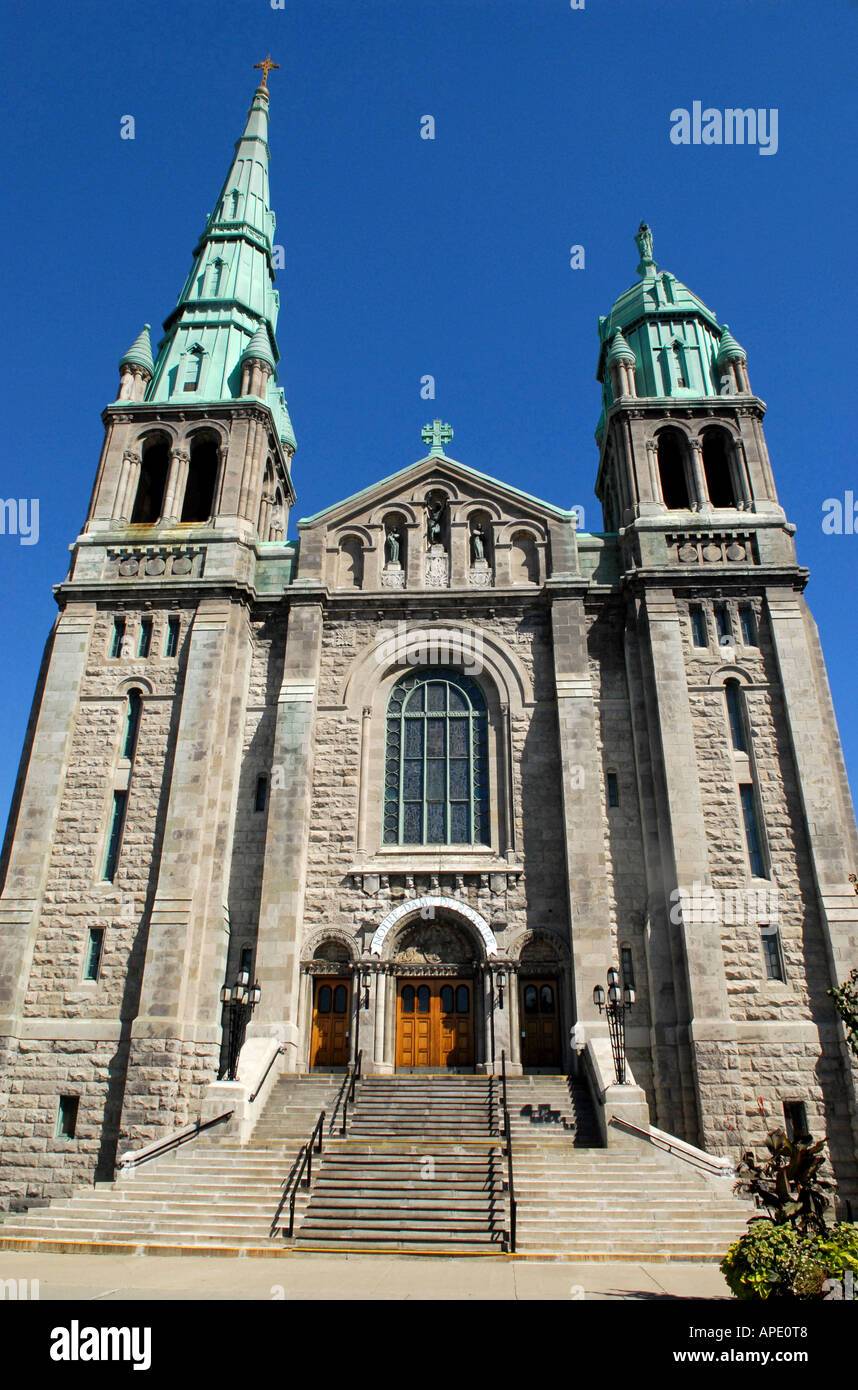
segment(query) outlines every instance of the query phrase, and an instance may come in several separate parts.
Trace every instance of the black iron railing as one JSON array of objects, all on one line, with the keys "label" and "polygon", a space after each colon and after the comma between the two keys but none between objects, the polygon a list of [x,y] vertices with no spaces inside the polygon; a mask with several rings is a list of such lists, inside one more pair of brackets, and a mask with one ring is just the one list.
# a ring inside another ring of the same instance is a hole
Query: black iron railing
[{"label": "black iron railing", "polygon": [[249,1095],[249,1103],[255,1102],[277,1058],[285,1053],[286,1049],[285,1045],[281,1045],[272,1056],[254,1092]]},{"label": "black iron railing", "polygon": [[189,1126],[147,1146],[138,1152],[125,1153],[117,1166],[119,1173],[136,1168],[147,1162],[164,1155],[197,1138],[200,1134],[213,1127],[228,1122],[235,1112],[231,1110],[204,1122],[197,1121],[193,1126]]},{"label": "black iron railing", "polygon": [[329,1136],[333,1134],[338,1115],[341,1107],[346,1090],[350,1087],[351,1080],[354,1064],[348,1062],[342,1082],[332,1108],[329,1120],[328,1129]]},{"label": "black iron railing", "polygon": [[501,1131],[504,1142],[504,1153],[507,1164],[507,1177],[506,1186],[508,1195],[509,1225],[507,1244],[508,1251],[512,1253],[516,1248],[517,1220],[517,1207],[515,1193],[511,1126],[508,1106],[506,1064],[506,1055],[503,1049],[501,1055],[501,1110],[502,1126]]},{"label": "black iron railing", "polygon": [[362,1066],[362,1049],[357,1054],[356,1061],[349,1077],[342,1104],[342,1117],[340,1131],[340,1136],[345,1136],[347,1132],[348,1106],[355,1103],[355,1088],[361,1074]]},{"label": "black iron railing", "polygon": [[312,1178],[312,1164],[313,1152],[321,1153],[323,1148],[323,1136],[325,1113],[324,1108],[320,1113],[313,1131],[309,1139],[299,1150],[289,1175],[283,1184],[283,1191],[269,1231],[269,1239],[281,1226],[280,1218],[287,1201],[289,1205],[289,1222],[284,1232],[285,1238],[291,1238],[294,1231],[295,1202],[299,1186],[311,1187]]}]

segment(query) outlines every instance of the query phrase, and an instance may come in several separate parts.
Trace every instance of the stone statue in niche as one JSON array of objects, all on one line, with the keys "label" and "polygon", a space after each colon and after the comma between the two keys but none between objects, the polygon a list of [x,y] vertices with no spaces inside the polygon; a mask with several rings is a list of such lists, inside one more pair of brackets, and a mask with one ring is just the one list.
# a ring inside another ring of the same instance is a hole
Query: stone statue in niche
[{"label": "stone statue in niche", "polygon": [[401,546],[400,535],[398,529],[392,528],[387,532],[386,543],[386,561],[394,566],[400,563]]},{"label": "stone statue in niche", "polygon": [[486,560],[486,550],[484,529],[479,522],[474,527],[471,537],[472,553],[472,558],[475,563]]},{"label": "stone statue in niche", "polygon": [[430,549],[435,546],[443,547],[442,532],[443,527],[444,501],[435,500],[428,503],[428,540]]},{"label": "stone statue in niche", "polygon": [[122,660],[134,659],[134,646],[132,638],[128,635],[122,637],[120,645],[120,656]]}]

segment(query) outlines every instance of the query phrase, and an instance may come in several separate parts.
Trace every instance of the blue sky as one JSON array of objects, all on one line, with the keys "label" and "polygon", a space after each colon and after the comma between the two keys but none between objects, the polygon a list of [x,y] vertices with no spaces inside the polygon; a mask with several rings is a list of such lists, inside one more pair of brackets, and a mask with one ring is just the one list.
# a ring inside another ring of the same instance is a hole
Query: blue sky
[{"label": "blue sky", "polygon": [[[271,75],[271,190],[287,267],[279,275],[281,373],[299,445],[293,468],[301,517],[421,457],[420,427],[436,414],[454,426],[453,457],[562,506],[584,505],[588,529],[600,529],[596,503],[597,319],[635,278],[634,232],[643,217],[654,227],[655,259],[698,293],[747,349],[752,387],[768,402],[767,436],[781,500],[796,527],[800,561],[812,570],[808,598],[820,627],[853,786],[858,786],[858,713],[855,708],[857,536],[822,533],[823,501],[858,491],[854,441],[855,48],[858,6],[847,0],[811,5],[783,0],[725,0],[708,5],[652,0],[587,0],[583,11],[562,0],[289,0],[281,11],[266,0],[210,0],[195,6],[150,0],[142,6],[49,2],[7,11],[2,103],[7,161],[5,439],[0,495],[40,499],[38,544],[0,535],[1,625],[6,677],[0,688],[0,811],[9,803],[44,642],[56,611],[50,588],[65,575],[68,545],[83,523],[102,442],[101,411],[117,392],[116,360],[147,320],[158,330],[185,280],[193,247],[222,182],[257,79],[252,66],[269,52],[282,67]],[[676,146],[669,139],[671,110],[703,105],[778,108],[778,151],[767,157],[750,147]],[[436,401],[420,400],[420,378],[435,376]],[[586,269],[568,266],[572,244],[585,246]],[[135,116],[135,140],[120,140],[121,117]],[[420,119],[435,117],[435,140],[420,139]]]}]

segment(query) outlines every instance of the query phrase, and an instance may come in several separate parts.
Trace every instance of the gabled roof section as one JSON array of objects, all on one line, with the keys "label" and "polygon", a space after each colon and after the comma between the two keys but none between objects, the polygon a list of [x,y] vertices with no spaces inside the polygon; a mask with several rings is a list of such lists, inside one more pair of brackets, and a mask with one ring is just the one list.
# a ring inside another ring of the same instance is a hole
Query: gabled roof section
[{"label": "gabled roof section", "polygon": [[499,500],[505,498],[548,516],[566,520],[576,515],[574,511],[560,508],[447,456],[433,453],[308,517],[299,519],[298,526],[314,525],[325,519],[333,519],[340,513],[348,514],[360,508],[361,503],[369,504],[387,494],[394,497],[406,488],[417,484],[424,477],[431,474],[441,482],[447,477],[454,484],[457,478],[472,485],[478,485]]}]

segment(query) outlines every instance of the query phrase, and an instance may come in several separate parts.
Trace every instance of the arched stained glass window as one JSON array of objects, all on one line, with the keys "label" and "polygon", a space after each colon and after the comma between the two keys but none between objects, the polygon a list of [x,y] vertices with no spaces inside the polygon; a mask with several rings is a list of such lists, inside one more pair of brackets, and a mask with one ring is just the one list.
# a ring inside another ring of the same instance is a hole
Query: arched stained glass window
[{"label": "arched stained glass window", "polygon": [[412,673],[397,683],[390,696],[387,716],[385,773],[384,844],[489,844],[487,729],[487,713],[484,695],[475,681],[455,670],[441,669]]}]

